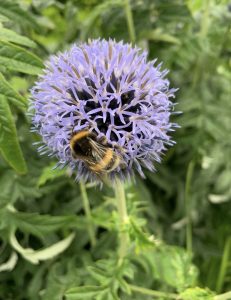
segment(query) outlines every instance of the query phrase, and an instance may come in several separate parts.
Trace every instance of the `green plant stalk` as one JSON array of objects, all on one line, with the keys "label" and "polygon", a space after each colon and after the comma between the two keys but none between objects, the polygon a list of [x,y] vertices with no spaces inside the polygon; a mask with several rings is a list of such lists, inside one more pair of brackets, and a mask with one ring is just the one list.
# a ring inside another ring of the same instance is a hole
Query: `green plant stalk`
[{"label": "green plant stalk", "polygon": [[[210,0],[205,0],[204,3],[203,17],[201,19],[200,28],[199,37],[201,44],[204,44],[204,40],[206,37],[208,33],[209,27],[209,20],[210,4]],[[195,68],[195,69],[192,82],[192,88],[194,89],[196,88],[201,76],[202,76],[203,68],[203,58],[201,54],[198,58]]]},{"label": "green plant stalk", "polygon": [[114,190],[115,188],[115,195],[117,203],[117,207],[118,211],[120,225],[119,242],[119,248],[118,252],[119,260],[118,264],[121,265],[125,256],[126,256],[129,239],[128,233],[126,232],[124,227],[128,221],[128,217],[126,205],[126,200],[124,188],[123,183],[118,179],[116,179],[115,185]]},{"label": "green plant stalk", "polygon": [[[129,284],[130,289],[135,292],[142,293],[140,294],[149,295],[154,297],[158,297],[169,299],[180,299],[179,296],[179,295],[172,293],[166,293],[158,291],[145,288]],[[221,300],[223,299],[218,299]]]},{"label": "green plant stalk", "polygon": [[201,19],[201,26],[200,33],[201,39],[205,38],[207,34],[209,26],[209,20],[210,4],[210,0],[205,0],[204,3],[204,8],[203,17]]},{"label": "green plant stalk", "polygon": [[135,43],[136,37],[134,25],[134,22],[131,8],[130,1],[131,0],[125,0],[124,2],[124,6],[126,17],[128,28],[128,29],[130,40],[133,43]]},{"label": "green plant stalk", "polygon": [[[216,286],[216,289],[217,293],[221,292],[221,291],[223,287],[224,282],[227,268],[227,266],[229,262],[230,251],[231,245],[231,237],[230,237],[226,240],[225,244],[222,259],[220,269]],[[222,297],[221,299],[223,299]]]},{"label": "green plant stalk", "polygon": [[87,194],[85,184],[81,182],[80,183],[80,188],[83,202],[83,206],[85,214],[87,219],[88,225],[88,231],[90,239],[91,244],[92,248],[96,243],[95,235],[94,233],[94,229],[92,225],[92,221],[91,212],[89,201]]},{"label": "green plant stalk", "polygon": [[221,43],[220,49],[218,57],[220,57],[222,54],[222,52],[228,40],[228,37],[230,33],[231,26],[229,23],[227,27],[227,28],[224,34],[223,39]]},{"label": "green plant stalk", "polygon": [[192,253],[192,224],[190,208],[190,187],[193,174],[194,166],[194,161],[191,161],[188,166],[186,177],[185,190],[185,212],[187,220],[186,229],[186,246],[188,254],[191,255]]}]

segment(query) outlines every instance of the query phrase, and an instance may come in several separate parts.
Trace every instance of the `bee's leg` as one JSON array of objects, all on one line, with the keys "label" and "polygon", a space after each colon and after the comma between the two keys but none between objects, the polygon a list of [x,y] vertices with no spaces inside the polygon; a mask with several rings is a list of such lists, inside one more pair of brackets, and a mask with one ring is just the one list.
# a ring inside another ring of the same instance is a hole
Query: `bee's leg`
[{"label": "bee's leg", "polygon": [[104,136],[103,136],[98,139],[99,144],[100,142],[101,144],[106,146],[108,143],[107,142],[107,138]]}]

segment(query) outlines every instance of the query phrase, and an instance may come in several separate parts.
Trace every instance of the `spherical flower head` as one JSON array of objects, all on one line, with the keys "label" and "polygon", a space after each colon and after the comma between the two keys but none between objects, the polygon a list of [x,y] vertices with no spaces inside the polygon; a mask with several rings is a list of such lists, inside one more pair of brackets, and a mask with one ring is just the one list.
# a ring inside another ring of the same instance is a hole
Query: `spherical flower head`
[{"label": "spherical flower head", "polygon": [[[43,144],[38,150],[43,153],[48,152],[59,159],[59,165],[69,165],[77,174],[77,179],[88,180],[95,180],[98,174],[92,170],[86,160],[79,157],[74,157],[70,144],[73,135],[82,131],[87,131],[93,134],[100,145],[102,138],[107,146],[120,161],[110,172],[101,166],[102,172],[113,178],[117,176],[124,178],[131,176],[135,170],[143,177],[143,167],[154,171],[154,161],[158,162],[167,145],[173,144],[168,133],[177,125],[170,122],[170,116],[173,105],[169,98],[174,96],[175,89],[169,89],[169,81],[165,78],[167,71],[161,71],[161,65],[155,66],[155,61],[147,62],[147,52],[142,52],[137,48],[125,43],[112,40],[92,40],[87,43],[72,46],[69,51],[51,57],[47,63],[44,72],[32,90],[32,99],[30,107],[33,112],[33,120],[34,130],[42,136]],[[104,159],[104,154],[97,160]]]}]

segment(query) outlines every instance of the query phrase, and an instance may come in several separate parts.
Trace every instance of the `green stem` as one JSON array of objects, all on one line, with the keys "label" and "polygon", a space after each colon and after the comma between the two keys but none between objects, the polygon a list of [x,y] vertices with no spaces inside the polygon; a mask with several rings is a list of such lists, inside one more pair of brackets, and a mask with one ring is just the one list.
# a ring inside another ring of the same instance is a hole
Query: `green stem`
[{"label": "green stem", "polygon": [[[216,289],[217,293],[221,292],[221,290],[222,290],[225,278],[227,267],[229,260],[230,251],[231,245],[231,237],[229,237],[226,241],[224,248],[221,265],[216,286]],[[221,299],[223,299],[222,297]],[[226,299],[225,297],[224,299]]]},{"label": "green stem", "polygon": [[136,38],[134,24],[132,12],[130,2],[130,0],[125,0],[124,2],[124,6],[126,17],[128,28],[128,29],[130,40],[133,43],[135,43]]},{"label": "green stem", "polygon": [[200,33],[201,39],[204,39],[206,36],[208,31],[209,25],[209,18],[210,4],[210,0],[205,0],[204,3],[204,8],[203,17],[201,19],[201,26]]},{"label": "green stem", "polygon": [[[203,13],[203,17],[201,19],[199,37],[199,41],[201,45],[204,44],[204,39],[205,39],[208,32],[209,26],[209,20],[210,4],[210,0],[205,0],[204,3]],[[202,76],[203,68],[203,51],[202,53],[198,58],[196,63],[194,72],[193,76],[192,85],[192,89],[194,89],[196,88],[201,76]]]},{"label": "green stem", "polygon": [[[148,295],[156,297],[161,297],[169,299],[179,299],[179,295],[172,293],[166,293],[149,289],[133,285],[129,285],[130,289],[135,292],[142,293],[140,294]],[[219,300],[221,300],[220,298]]]},{"label": "green stem", "polygon": [[229,292],[215,296],[214,300],[230,300],[231,298],[231,292]]},{"label": "green stem", "polygon": [[80,183],[80,187],[83,203],[84,211],[87,219],[88,225],[88,231],[90,239],[90,240],[92,247],[96,244],[95,234],[94,233],[94,229],[92,225],[92,221],[91,212],[89,201],[86,190],[85,184],[81,182]]},{"label": "green stem", "polygon": [[191,255],[192,253],[192,224],[190,208],[190,187],[193,174],[194,166],[194,161],[191,161],[189,164],[187,171],[186,177],[185,190],[185,211],[187,219],[186,232],[186,246],[188,254]]},{"label": "green stem", "polygon": [[119,243],[120,243],[118,252],[119,256],[119,265],[121,265],[125,256],[126,256],[128,241],[129,243],[129,238],[128,234],[125,230],[125,226],[128,220],[127,210],[126,205],[126,199],[125,194],[124,187],[122,183],[119,179],[116,179],[115,186],[115,195],[117,202],[117,206],[119,217],[120,224],[120,228]]},{"label": "green stem", "polygon": [[222,42],[221,41],[220,46],[221,44],[219,53],[218,57],[220,57],[222,54],[223,50],[225,47],[228,40],[228,37],[230,33],[230,29],[231,27],[229,23],[227,27],[227,28],[224,34]]}]

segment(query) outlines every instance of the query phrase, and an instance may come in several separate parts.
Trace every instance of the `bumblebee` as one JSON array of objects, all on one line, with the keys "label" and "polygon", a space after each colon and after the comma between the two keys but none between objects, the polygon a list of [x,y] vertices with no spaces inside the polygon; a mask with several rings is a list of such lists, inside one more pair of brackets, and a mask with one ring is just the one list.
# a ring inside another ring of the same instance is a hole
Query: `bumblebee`
[{"label": "bumblebee", "polygon": [[70,141],[70,146],[73,158],[82,160],[91,171],[98,175],[103,175],[109,173],[117,168],[122,162],[120,155],[116,154],[114,150],[109,146],[105,138],[97,139],[97,136],[93,133],[87,130],[83,130],[75,133],[72,137]]}]

